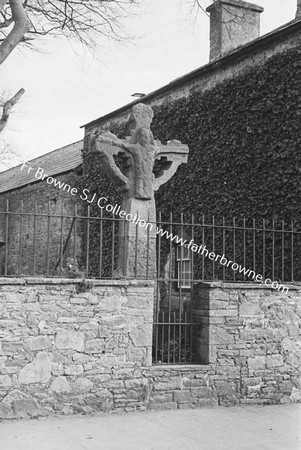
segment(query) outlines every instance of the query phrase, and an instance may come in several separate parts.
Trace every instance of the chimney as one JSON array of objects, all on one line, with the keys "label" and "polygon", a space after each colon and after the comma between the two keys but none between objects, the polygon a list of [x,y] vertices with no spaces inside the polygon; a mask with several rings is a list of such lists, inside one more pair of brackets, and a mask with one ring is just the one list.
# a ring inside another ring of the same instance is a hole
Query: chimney
[{"label": "chimney", "polygon": [[297,5],[296,18],[300,18],[301,16],[301,0],[297,0]]},{"label": "chimney", "polygon": [[252,41],[260,36],[260,15],[264,9],[257,5],[240,0],[217,0],[205,10],[210,13],[210,61],[217,59],[238,47]]}]

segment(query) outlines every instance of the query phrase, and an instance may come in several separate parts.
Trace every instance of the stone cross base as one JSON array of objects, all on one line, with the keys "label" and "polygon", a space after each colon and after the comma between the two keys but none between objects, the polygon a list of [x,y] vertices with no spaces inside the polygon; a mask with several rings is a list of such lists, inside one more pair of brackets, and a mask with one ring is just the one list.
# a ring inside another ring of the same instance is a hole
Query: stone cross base
[{"label": "stone cross base", "polygon": [[131,198],[122,202],[122,209],[132,216],[132,220],[124,220],[119,222],[119,243],[118,266],[118,271],[117,275],[134,278],[152,279],[156,277],[156,229],[155,200],[142,200]]}]

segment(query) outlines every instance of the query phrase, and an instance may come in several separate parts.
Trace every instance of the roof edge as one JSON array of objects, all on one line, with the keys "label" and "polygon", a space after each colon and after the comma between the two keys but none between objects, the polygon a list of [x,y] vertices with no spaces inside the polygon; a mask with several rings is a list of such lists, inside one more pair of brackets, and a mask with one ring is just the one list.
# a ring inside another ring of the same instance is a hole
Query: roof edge
[{"label": "roof edge", "polygon": [[282,32],[285,35],[289,34],[300,28],[301,22],[301,16],[268,33],[236,49],[230,53],[224,56],[190,72],[189,73],[178,78],[139,99],[125,105],[83,125],[79,128],[84,128],[109,119],[113,117],[121,114],[127,111],[136,104],[140,103],[144,103],[163,93],[168,91],[174,87],[180,86],[197,75],[218,69],[221,65],[226,64],[237,58],[242,57],[248,52],[255,50],[262,45],[266,45],[276,40]]},{"label": "roof edge", "polygon": [[[51,154],[52,153],[57,151],[62,150],[73,145],[83,142],[84,139],[81,139],[81,140],[73,142],[62,147],[60,147],[47,153],[37,156],[35,158],[25,161],[30,162],[35,161],[36,159],[44,157]],[[6,172],[8,172],[17,168],[23,164],[21,163],[6,170],[0,171],[0,175]]]}]

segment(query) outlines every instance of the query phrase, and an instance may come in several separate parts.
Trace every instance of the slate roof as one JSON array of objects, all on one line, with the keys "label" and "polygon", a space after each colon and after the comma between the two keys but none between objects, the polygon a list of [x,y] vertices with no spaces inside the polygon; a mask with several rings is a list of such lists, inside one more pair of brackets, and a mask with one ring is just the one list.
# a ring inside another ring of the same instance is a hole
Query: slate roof
[{"label": "slate roof", "polygon": [[77,168],[82,164],[82,156],[83,140],[81,140],[53,151],[29,161],[30,165],[35,169],[28,174],[25,168],[21,171],[22,164],[0,173],[0,194],[19,188],[38,181],[35,177],[36,170],[40,167],[49,175],[53,176],[68,172]]}]

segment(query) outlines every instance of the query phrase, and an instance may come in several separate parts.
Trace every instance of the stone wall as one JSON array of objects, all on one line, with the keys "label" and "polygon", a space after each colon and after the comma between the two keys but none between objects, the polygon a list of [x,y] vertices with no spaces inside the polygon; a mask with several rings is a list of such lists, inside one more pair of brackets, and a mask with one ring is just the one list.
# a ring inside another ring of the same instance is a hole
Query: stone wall
[{"label": "stone wall", "polygon": [[152,340],[153,300],[154,291],[152,282],[118,281],[92,281],[63,279],[0,279],[0,418],[11,418],[44,416],[54,413],[65,414],[154,409],[171,409],[223,405],[257,403],[261,404],[295,402],[301,400],[300,368],[301,364],[301,286],[290,286],[289,294],[285,295],[259,285],[210,283],[197,285],[193,295],[194,313],[202,324],[196,344],[204,364],[184,366],[151,365]]},{"label": "stone wall", "polygon": [[197,286],[194,293],[194,311],[201,319],[202,327],[198,343],[201,361],[208,364],[213,368],[214,374],[213,379],[217,380],[213,384],[221,403],[266,403],[289,402],[301,399],[301,286],[295,285],[289,286],[289,293],[285,294],[261,285],[213,282],[215,283],[202,283]]},{"label": "stone wall", "polygon": [[0,418],[33,417],[52,413],[67,414],[100,411],[144,409],[148,398],[148,379],[142,377],[142,368],[151,366],[151,344],[153,304],[153,282],[138,283],[123,281],[95,282],[93,287],[82,280],[0,279]]}]

